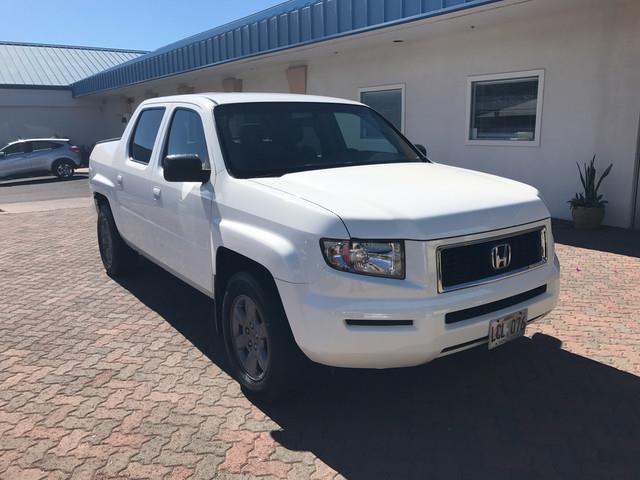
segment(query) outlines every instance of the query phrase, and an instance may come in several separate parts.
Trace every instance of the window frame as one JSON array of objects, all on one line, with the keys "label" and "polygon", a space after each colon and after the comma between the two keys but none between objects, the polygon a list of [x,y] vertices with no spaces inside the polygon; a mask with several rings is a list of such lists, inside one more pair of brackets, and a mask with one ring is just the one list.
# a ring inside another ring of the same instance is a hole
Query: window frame
[{"label": "window frame", "polygon": [[181,110],[191,112],[197,115],[200,119],[203,130],[203,137],[205,142],[205,146],[207,150],[207,159],[201,159],[204,168],[208,168],[212,170],[212,155],[206,133],[205,121],[203,115],[195,108],[189,106],[177,105],[171,110],[167,119],[163,139],[160,160],[158,163],[159,168],[162,169],[162,164],[163,160],[167,155],[168,148],[171,131],[172,123],[177,112]]},{"label": "window frame", "polygon": [[[493,146],[528,147],[539,147],[541,143],[541,130],[543,110],[545,69],[530,70],[504,73],[467,76],[467,83],[466,115],[465,124],[465,145],[474,146]],[[536,101],[536,120],[533,140],[484,140],[471,138],[471,121],[473,93],[473,83],[496,81],[522,79],[535,77],[538,79],[538,93]]]},{"label": "window frame", "polygon": [[[23,155],[27,153],[29,153],[26,148],[26,146],[27,142],[23,141],[18,141],[20,142],[15,142],[2,148],[1,151],[5,153],[5,158],[9,156],[10,155],[15,155],[19,154]],[[6,151],[9,147],[13,147],[15,145],[21,145],[22,147],[22,151],[18,152],[8,153]]]},{"label": "window frame", "polygon": [[[392,84],[373,86],[358,88],[358,101],[367,107],[372,108],[362,101],[362,94],[365,93],[395,90],[401,90],[401,125],[399,129],[393,125],[392,126],[398,130],[405,136],[406,116],[406,86],[403,82],[399,84]],[[386,119],[391,124],[390,120]]]},{"label": "window frame", "polygon": [[[50,140],[35,140],[31,142],[31,151],[32,153],[50,151],[56,149],[61,148],[61,143],[52,141]],[[45,143],[49,145],[47,148],[40,148],[38,149],[34,148],[34,147],[36,143]]]},{"label": "window frame", "polygon": [[[127,160],[146,167],[153,162],[155,147],[158,142],[158,139],[163,132],[163,126],[166,120],[167,106],[152,106],[142,109],[137,115],[127,143]],[[150,158],[148,162],[143,162],[132,157],[132,147],[137,129],[140,121],[144,113],[153,110],[159,110],[163,112],[158,128],[152,149]]]}]

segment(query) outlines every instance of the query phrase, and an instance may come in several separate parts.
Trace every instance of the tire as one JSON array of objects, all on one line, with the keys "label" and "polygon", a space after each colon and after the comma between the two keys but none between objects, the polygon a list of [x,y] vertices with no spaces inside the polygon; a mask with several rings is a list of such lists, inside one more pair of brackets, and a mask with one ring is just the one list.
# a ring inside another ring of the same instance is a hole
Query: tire
[{"label": "tire", "polygon": [[52,166],[52,172],[56,177],[61,178],[70,178],[74,176],[76,166],[71,160],[67,159],[59,159],[54,162]]},{"label": "tire", "polygon": [[[222,325],[224,341],[232,374],[240,384],[246,395],[260,401],[272,402],[289,392],[297,385],[301,367],[304,363],[304,356],[295,343],[287,318],[274,285],[262,275],[258,276],[245,272],[239,272],[232,276],[227,285],[222,306]],[[272,285],[270,289],[264,285]]]},{"label": "tire", "polygon": [[97,224],[97,232],[100,255],[103,265],[107,274],[112,277],[117,277],[123,275],[132,271],[137,260],[137,253],[126,244],[120,235],[115,224],[112,213],[109,206],[103,203],[99,206]]}]

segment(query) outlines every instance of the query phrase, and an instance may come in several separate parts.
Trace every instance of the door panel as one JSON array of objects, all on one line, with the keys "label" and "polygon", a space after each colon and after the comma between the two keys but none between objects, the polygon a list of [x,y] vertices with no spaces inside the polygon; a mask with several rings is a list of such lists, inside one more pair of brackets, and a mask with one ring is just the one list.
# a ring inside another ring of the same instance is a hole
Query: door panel
[{"label": "door panel", "polygon": [[165,108],[151,108],[141,111],[136,120],[136,125],[132,133],[130,143],[122,154],[126,156],[121,169],[115,173],[116,195],[119,208],[119,222],[118,227],[123,237],[137,249],[143,253],[152,255],[154,239],[149,218],[153,204],[153,199],[151,194],[152,166],[155,162],[160,143],[160,133]]},{"label": "door panel", "polygon": [[29,172],[30,168],[30,164],[28,156],[25,152],[25,145],[22,143],[17,144],[5,148],[5,156],[0,159],[0,176],[4,177],[11,176],[16,176],[23,175]]},{"label": "door panel", "polygon": [[0,160],[0,175],[4,177],[5,176],[16,176],[28,172],[28,159],[22,154],[11,154]]},{"label": "door panel", "polygon": [[[205,292],[213,293],[212,253],[211,248],[211,223],[214,194],[211,182],[204,183],[194,182],[168,182],[164,179],[161,161],[154,167],[152,195],[154,199],[154,207],[151,217],[155,230],[155,257],[162,260],[166,267]],[[171,154],[198,154],[206,167],[209,167],[208,152],[201,115],[192,108],[177,107],[172,113],[167,129],[165,144],[161,157]]]},{"label": "door panel", "polygon": [[55,154],[54,149],[55,144],[53,142],[41,141],[33,141],[30,156],[31,168],[35,171],[49,171],[51,168],[51,156]]}]

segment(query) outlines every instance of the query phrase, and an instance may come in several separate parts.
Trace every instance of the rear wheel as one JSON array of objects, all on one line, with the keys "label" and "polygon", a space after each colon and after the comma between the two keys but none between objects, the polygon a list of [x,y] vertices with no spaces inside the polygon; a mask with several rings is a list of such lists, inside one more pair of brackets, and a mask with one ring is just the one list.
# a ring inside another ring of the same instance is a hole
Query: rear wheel
[{"label": "rear wheel", "polygon": [[75,164],[71,160],[65,159],[60,159],[55,161],[52,167],[52,173],[56,176],[60,178],[69,178],[73,176],[75,172]]},{"label": "rear wheel", "polygon": [[117,229],[109,206],[103,203],[99,207],[97,225],[97,232],[99,249],[102,262],[105,269],[108,275],[114,277],[124,274],[132,270],[135,264],[137,257],[137,253],[130,248],[124,241],[120,235]]},{"label": "rear wheel", "polygon": [[222,323],[224,340],[233,375],[239,382],[245,393],[261,400],[272,401],[281,396],[295,386],[303,360],[302,353],[298,350],[289,327],[287,318],[274,288],[267,288],[265,279],[251,273],[239,272],[230,279],[225,292],[222,309]]}]

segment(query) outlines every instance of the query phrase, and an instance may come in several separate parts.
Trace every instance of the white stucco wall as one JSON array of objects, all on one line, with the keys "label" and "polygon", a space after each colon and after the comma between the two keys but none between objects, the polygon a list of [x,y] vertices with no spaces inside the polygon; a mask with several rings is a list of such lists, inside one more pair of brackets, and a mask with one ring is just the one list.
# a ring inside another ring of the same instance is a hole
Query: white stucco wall
[{"label": "white stucco wall", "polygon": [[73,99],[69,90],[51,90],[0,88],[0,143],[3,145],[20,137],[25,138],[56,136],[69,138],[77,145],[91,145],[99,140],[120,135],[122,131],[122,104],[114,99],[83,98]]},{"label": "white stucco wall", "polygon": [[[357,55],[336,55],[309,62],[309,93],[357,99],[359,87],[404,83],[406,87],[406,134],[413,141],[426,144],[430,155],[435,161],[489,172],[530,183],[540,189],[554,217],[570,218],[567,201],[579,187],[576,162],[586,162],[596,153],[600,168],[614,162],[612,174],[603,185],[602,191],[610,202],[605,223],[625,227],[629,226],[634,164],[640,109],[640,1],[607,2],[585,2],[584,9],[572,9],[561,15],[530,17],[485,29],[479,28],[418,42],[361,52]],[[472,75],[544,69],[545,79],[540,147],[515,146],[497,147],[466,145],[467,77]]]},{"label": "white stucco wall", "polygon": [[[179,84],[187,84],[197,91],[222,91],[222,78],[242,78],[245,91],[288,92],[286,70],[289,66],[306,64],[308,68],[308,93],[358,99],[360,87],[405,84],[405,133],[413,142],[426,144],[431,158],[438,162],[494,173],[531,184],[540,190],[554,217],[570,219],[567,201],[580,188],[576,162],[587,162],[596,153],[600,170],[612,162],[615,167],[601,189],[609,201],[605,224],[628,228],[631,220],[634,169],[640,117],[640,0],[531,0],[527,2],[506,2],[493,9],[439,22],[402,26],[390,34],[384,29],[364,40],[354,37],[206,69],[112,92],[134,97],[136,104],[144,98],[145,88],[161,95],[175,94]],[[466,144],[467,84],[468,76],[534,70],[543,69],[545,73],[542,119],[539,146],[532,147],[519,145],[494,147]],[[407,35],[405,44],[392,44],[391,39]]]}]

